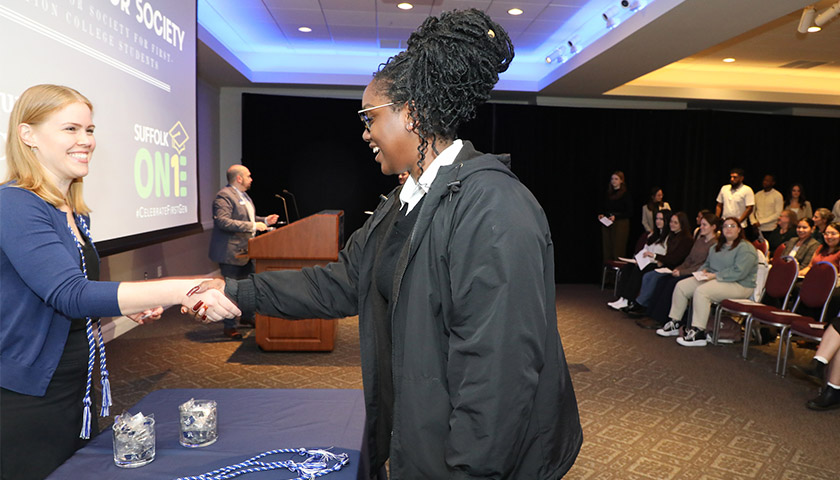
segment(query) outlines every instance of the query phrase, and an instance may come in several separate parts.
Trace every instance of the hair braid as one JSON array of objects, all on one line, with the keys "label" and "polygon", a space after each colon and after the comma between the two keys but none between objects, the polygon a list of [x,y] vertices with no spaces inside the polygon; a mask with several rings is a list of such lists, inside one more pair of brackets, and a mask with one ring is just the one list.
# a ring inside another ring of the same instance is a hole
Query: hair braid
[{"label": "hair braid", "polygon": [[488,100],[501,72],[507,70],[514,56],[514,48],[506,31],[480,10],[471,10],[445,12],[438,17],[428,17],[408,39],[406,50],[387,60],[374,75],[375,80],[383,82],[386,94],[398,106],[407,104],[415,131],[420,138],[418,166],[422,167],[428,145],[437,155],[436,142],[440,139],[455,139],[459,126],[475,117],[477,108]]}]

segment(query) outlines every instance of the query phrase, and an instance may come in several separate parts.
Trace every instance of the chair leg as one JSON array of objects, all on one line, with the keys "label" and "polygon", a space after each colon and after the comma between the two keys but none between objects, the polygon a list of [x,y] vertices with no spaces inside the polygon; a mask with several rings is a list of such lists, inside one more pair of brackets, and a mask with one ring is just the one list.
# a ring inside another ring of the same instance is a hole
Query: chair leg
[{"label": "chair leg", "polygon": [[790,330],[790,326],[784,326],[781,330],[779,336],[779,344],[777,354],[776,370],[776,374],[779,375],[784,376],[784,372],[781,371],[782,352],[784,344],[786,344],[785,337]]},{"label": "chair leg", "polygon": [[743,359],[746,360],[748,355],[748,349],[751,335],[753,319],[752,315],[749,315],[745,322],[745,328],[743,341],[742,356]]},{"label": "chair leg", "polygon": [[605,266],[604,267],[602,271],[602,274],[601,291],[603,291],[605,286],[605,281],[608,268],[609,267]]},{"label": "chair leg", "polygon": [[722,308],[720,304],[718,304],[716,309],[712,327],[712,345],[717,345],[718,344],[720,329],[720,325],[722,313]]},{"label": "chair leg", "polygon": [[616,270],[615,272],[614,291],[614,296],[617,297],[617,289],[621,276],[621,270]]},{"label": "chair leg", "polygon": [[[789,328],[785,337],[785,350],[784,355],[782,361],[782,367],[781,376],[785,377],[786,374],[787,362],[789,355],[791,344],[792,330]],[[782,341],[781,337],[779,341]]]}]

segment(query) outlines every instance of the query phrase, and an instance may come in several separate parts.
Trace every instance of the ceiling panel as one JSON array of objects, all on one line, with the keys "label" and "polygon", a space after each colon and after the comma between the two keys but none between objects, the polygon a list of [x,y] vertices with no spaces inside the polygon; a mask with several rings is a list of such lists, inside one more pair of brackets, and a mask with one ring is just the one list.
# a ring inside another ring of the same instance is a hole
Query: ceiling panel
[{"label": "ceiling panel", "polygon": [[[782,89],[788,75],[791,91],[808,91],[801,78],[809,76],[819,81],[812,91],[831,89],[831,76],[840,69],[840,18],[828,23],[820,33],[805,35],[794,32],[805,0],[659,0],[642,0],[645,7],[609,31],[599,15],[620,0],[414,0],[415,8],[406,12],[395,7],[399,0],[198,0],[200,33],[217,37],[207,45],[224,45],[221,57],[233,53],[255,78],[305,78],[306,67],[317,65],[319,83],[328,77],[323,74],[333,68],[338,84],[353,78],[359,65],[394,55],[394,49],[404,48],[406,39],[429,14],[437,15],[446,10],[476,8],[487,12],[510,33],[518,52],[512,67],[502,75],[499,87],[553,95],[600,96],[633,79],[645,77],[638,89],[626,88],[620,94],[634,95],[643,90],[647,96],[656,88],[657,75],[644,75],[675,62],[679,68],[658,78],[671,83],[682,72],[701,71],[695,78],[711,78],[712,73],[739,79],[749,78],[750,68],[773,78],[773,82],[756,80],[765,90]],[[592,36],[599,47],[588,47],[562,64],[545,64],[546,51],[579,33]],[[702,89],[702,85],[694,85],[662,90],[664,98]],[[825,62],[808,70],[778,68],[793,61]],[[835,0],[819,0],[815,4],[819,12],[831,6]],[[721,66],[721,56],[737,57],[736,64]],[[506,14],[510,7],[520,7],[525,13],[517,17]],[[269,56],[285,50],[290,52],[281,59],[260,57],[261,53]],[[296,31],[302,24],[314,29],[309,35]],[[722,27],[737,34],[721,38]],[[692,75],[683,75],[681,81],[693,81]],[[663,13],[679,9],[679,16]],[[321,53],[331,60],[318,62]],[[639,47],[634,38],[646,39]],[[736,97],[723,93],[721,98]],[[627,16],[631,10],[620,10]],[[716,80],[715,85],[727,84]]]},{"label": "ceiling panel", "polygon": [[374,12],[368,11],[336,10],[325,10],[326,19],[331,28],[335,26],[353,26],[367,29],[370,33],[375,33],[375,29],[370,26],[376,24],[376,16]]}]

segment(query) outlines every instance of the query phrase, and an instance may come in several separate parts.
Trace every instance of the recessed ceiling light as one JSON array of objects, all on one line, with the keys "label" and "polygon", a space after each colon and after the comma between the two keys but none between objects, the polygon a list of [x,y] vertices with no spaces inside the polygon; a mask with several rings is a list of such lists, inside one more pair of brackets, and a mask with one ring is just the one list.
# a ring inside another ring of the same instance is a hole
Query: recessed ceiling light
[{"label": "recessed ceiling light", "polygon": [[734,58],[728,57],[730,58],[725,58],[721,61],[728,63],[731,63],[736,61],[735,58]]},{"label": "recessed ceiling light", "polygon": [[812,27],[808,27],[807,32],[812,33],[818,32],[821,31],[821,27],[817,26],[810,26]]},{"label": "recessed ceiling light", "polygon": [[299,31],[304,33],[308,33],[312,32],[312,29],[310,27],[302,26],[298,28]]},{"label": "recessed ceiling light", "polygon": [[507,13],[513,16],[517,16],[522,14],[523,12],[524,11],[518,8],[512,8],[508,10]]},{"label": "recessed ceiling light", "polygon": [[397,5],[397,7],[403,10],[409,10],[413,8],[413,5],[410,3],[406,2],[402,2]]}]

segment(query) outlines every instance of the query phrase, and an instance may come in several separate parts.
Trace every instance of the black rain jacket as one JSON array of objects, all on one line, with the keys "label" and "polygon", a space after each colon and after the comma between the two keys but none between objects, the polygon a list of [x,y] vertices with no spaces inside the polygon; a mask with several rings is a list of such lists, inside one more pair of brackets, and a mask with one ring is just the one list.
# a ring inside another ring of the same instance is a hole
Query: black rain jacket
[{"label": "black rain jacket", "polygon": [[[226,292],[242,309],[285,318],[339,318],[358,314],[371,472],[376,472],[389,457],[392,479],[514,479],[533,480],[561,478],[573,464],[582,444],[582,432],[573,388],[556,324],[553,246],[545,214],[536,200],[509,169],[509,157],[478,153],[467,141],[453,164],[441,168],[419,208],[418,219],[397,263],[391,305],[383,306],[372,278],[377,240],[388,227],[382,220],[399,207],[397,189],[351,237],[335,263],[297,271],[270,271],[239,281],[227,280]],[[382,356],[391,355],[393,387],[393,423],[381,410],[388,400],[381,398]],[[384,351],[380,344],[382,322],[391,322],[392,351]]]}]

